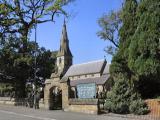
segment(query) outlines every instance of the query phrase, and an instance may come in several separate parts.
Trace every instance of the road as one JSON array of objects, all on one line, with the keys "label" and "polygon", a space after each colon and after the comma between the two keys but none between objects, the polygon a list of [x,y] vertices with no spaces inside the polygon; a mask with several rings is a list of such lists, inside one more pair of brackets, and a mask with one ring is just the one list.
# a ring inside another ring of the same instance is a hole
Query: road
[{"label": "road", "polygon": [[0,120],[134,120],[132,119],[125,118],[123,117],[115,116],[99,115],[92,115],[77,113],[68,112],[64,112],[60,110],[55,111],[43,110],[41,109],[37,110],[30,108],[22,107],[3,105],[0,104]]}]

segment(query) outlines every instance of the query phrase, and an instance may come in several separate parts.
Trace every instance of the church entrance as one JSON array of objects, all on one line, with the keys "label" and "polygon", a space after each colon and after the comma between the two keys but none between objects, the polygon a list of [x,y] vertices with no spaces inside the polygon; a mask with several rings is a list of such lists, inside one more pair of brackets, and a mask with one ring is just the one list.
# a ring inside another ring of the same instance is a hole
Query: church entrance
[{"label": "church entrance", "polygon": [[59,110],[62,109],[62,90],[58,87],[57,86],[53,86],[50,90],[50,99],[51,105],[51,109],[55,110]]}]

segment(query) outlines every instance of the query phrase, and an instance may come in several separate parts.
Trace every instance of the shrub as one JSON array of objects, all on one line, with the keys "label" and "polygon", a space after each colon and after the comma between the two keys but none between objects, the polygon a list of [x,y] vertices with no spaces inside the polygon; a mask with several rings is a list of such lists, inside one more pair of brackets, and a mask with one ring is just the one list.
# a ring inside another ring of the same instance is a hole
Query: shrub
[{"label": "shrub", "polygon": [[146,104],[143,100],[140,99],[132,101],[129,107],[130,113],[133,113],[139,115],[143,115],[148,113],[149,111],[147,104]]},{"label": "shrub", "polygon": [[110,112],[114,110],[115,106],[116,105],[112,104],[112,103],[108,98],[105,102],[104,107],[104,109],[108,110]]},{"label": "shrub", "polygon": [[109,111],[110,112],[112,112],[120,114],[125,114],[129,113],[129,111],[128,104],[123,102],[120,102],[116,104],[112,104],[114,103],[110,100],[107,100],[105,104],[105,109]]},{"label": "shrub", "polygon": [[117,77],[117,81],[115,81],[115,83],[111,90],[107,94],[107,98],[105,104],[105,109],[109,111],[110,112],[121,114],[125,114],[132,113],[140,115],[148,113],[148,109],[147,106],[142,99],[141,99],[139,94],[137,94],[133,88],[129,83],[129,80],[124,77],[122,76],[124,75],[121,75]]}]

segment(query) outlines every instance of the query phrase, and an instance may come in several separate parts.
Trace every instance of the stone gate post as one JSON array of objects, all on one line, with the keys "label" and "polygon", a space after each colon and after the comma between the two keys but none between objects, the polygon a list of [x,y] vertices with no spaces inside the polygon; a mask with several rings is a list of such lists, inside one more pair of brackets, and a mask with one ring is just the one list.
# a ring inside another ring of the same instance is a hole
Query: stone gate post
[{"label": "stone gate post", "polygon": [[[47,82],[45,82],[45,88],[44,88],[44,107],[45,107],[45,109],[48,109],[48,110],[51,109],[51,100],[50,100],[51,98],[50,98],[50,86],[51,86],[51,83],[48,82],[46,79]],[[48,82],[48,83],[47,82]]]},{"label": "stone gate post", "polygon": [[67,110],[69,106],[69,92],[70,86],[70,82],[68,78],[64,78],[61,82],[62,96],[62,108],[64,111],[68,111]]}]

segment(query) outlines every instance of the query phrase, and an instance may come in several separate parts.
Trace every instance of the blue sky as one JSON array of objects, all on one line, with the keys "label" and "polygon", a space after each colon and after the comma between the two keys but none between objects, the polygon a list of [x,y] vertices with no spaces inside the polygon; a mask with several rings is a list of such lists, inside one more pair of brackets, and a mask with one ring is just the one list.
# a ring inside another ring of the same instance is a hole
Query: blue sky
[{"label": "blue sky", "polygon": [[[111,60],[111,56],[107,55],[103,50],[105,46],[110,43],[105,42],[99,38],[96,34],[100,29],[97,22],[98,18],[100,18],[104,13],[108,13],[112,10],[117,10],[121,8],[123,0],[76,0],[75,2],[64,8],[73,16],[66,20],[67,22],[67,26],[68,36],[70,44],[70,48],[73,55],[73,60],[74,64],[103,59],[106,55],[106,59],[109,63]],[[60,41],[61,34],[64,17],[65,16],[60,16],[55,18],[55,23],[50,22],[39,25],[38,24],[37,38],[37,42],[38,42],[40,46],[44,46],[47,49],[49,49],[53,51],[59,49]],[[32,32],[31,35],[31,40],[34,40],[34,32]]]}]

